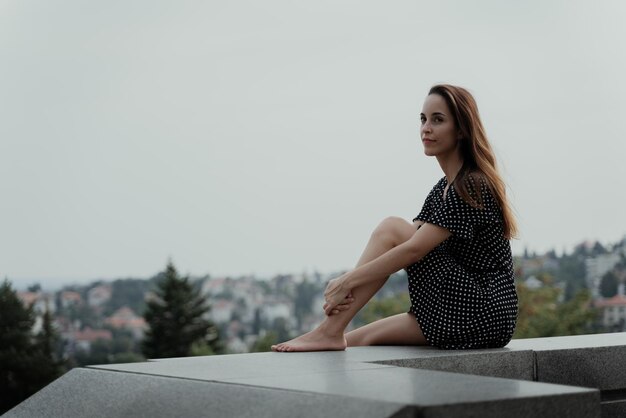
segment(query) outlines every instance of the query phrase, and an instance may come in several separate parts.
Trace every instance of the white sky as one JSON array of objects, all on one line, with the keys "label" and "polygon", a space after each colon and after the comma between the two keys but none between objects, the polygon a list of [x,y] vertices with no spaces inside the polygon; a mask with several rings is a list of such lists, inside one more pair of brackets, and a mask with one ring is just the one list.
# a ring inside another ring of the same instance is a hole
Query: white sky
[{"label": "white sky", "polygon": [[391,214],[410,219],[417,214],[427,192],[442,175],[436,161],[424,156],[418,133],[418,116],[428,88],[439,81],[462,85],[474,93],[519,216],[521,235],[513,244],[514,252],[568,248],[587,238],[612,243],[625,236],[626,75],[626,3],[619,1],[445,1],[216,1],[114,0],[87,2],[80,0],[0,0],[0,276],[17,281],[64,279],[75,281],[132,276],[144,278],[162,270],[169,256],[183,273],[225,275],[337,270],[352,267],[376,223]]}]

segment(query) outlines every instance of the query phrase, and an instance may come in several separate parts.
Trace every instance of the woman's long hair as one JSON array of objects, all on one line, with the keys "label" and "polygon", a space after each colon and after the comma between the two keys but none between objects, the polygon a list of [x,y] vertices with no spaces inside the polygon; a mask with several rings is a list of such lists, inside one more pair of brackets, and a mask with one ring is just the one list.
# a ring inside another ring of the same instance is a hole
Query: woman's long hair
[{"label": "woman's long hair", "polygon": [[494,196],[503,214],[503,228],[505,238],[510,239],[516,236],[517,230],[516,222],[511,208],[506,197],[506,187],[497,169],[495,157],[480,119],[477,104],[470,92],[460,87],[444,84],[432,86],[428,94],[436,94],[444,98],[449,108],[453,112],[456,124],[462,134],[460,149],[463,160],[463,165],[454,181],[455,187],[463,199],[474,207],[482,207],[481,187],[476,185],[485,182]]}]

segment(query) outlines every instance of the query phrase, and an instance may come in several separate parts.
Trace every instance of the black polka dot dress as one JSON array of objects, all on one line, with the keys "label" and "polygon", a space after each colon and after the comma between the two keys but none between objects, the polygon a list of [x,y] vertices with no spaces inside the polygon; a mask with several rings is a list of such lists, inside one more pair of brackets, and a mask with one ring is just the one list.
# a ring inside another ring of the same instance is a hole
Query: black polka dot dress
[{"label": "black polka dot dress", "polygon": [[502,214],[488,187],[483,182],[481,189],[483,203],[482,208],[476,208],[464,201],[452,184],[444,196],[444,192],[447,182],[445,176],[431,190],[418,216],[414,219],[441,226],[449,230],[453,234],[418,262],[407,267],[411,305],[410,312],[414,314],[429,344],[444,349],[496,348],[505,346],[510,340],[515,329],[518,309],[517,295],[514,285],[512,256],[509,241],[503,237]]}]

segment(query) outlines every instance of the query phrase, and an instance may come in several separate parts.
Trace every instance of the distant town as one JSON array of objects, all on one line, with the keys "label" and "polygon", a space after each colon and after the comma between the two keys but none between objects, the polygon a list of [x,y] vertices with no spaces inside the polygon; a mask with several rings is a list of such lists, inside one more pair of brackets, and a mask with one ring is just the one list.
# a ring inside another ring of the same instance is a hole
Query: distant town
[{"label": "distant town", "polygon": [[[552,251],[541,254],[527,252],[515,258],[515,272],[520,298],[519,337],[538,336],[542,334],[626,331],[626,240],[605,247],[597,242],[581,242],[571,253],[558,256]],[[37,283],[17,294],[25,306],[32,306],[36,315],[35,334],[41,329],[43,313],[47,311],[52,314],[53,324],[60,338],[58,353],[70,366],[104,363],[140,361],[144,360],[139,347],[147,326],[143,316],[147,301],[155,297],[154,291],[159,275],[144,279],[135,278],[95,281],[86,285],[71,285],[54,292],[43,291]],[[232,277],[189,277],[190,281],[206,296],[210,309],[206,316],[218,327],[225,354],[268,350],[269,344],[290,338],[311,329],[323,319],[323,292],[328,281],[342,273],[316,273],[289,274],[266,278],[252,276]],[[353,321],[357,326],[395,311],[405,311],[409,308],[405,272],[399,272],[391,277],[381,291]],[[558,307],[588,312],[578,323],[562,329],[551,323],[551,314],[562,325]],[[530,309],[530,298],[541,293],[555,297],[553,303],[547,303],[543,314],[534,306]]]}]

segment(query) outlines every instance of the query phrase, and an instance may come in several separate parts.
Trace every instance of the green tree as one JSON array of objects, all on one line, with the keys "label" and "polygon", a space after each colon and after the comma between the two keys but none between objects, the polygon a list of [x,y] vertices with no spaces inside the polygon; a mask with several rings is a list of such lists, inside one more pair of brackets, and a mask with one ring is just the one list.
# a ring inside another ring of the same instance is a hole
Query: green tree
[{"label": "green tree", "polygon": [[609,252],[608,251],[601,243],[596,241],[591,251],[592,256],[603,255],[601,254],[606,254]]},{"label": "green tree", "polygon": [[253,346],[251,347],[250,352],[266,352],[271,351],[271,346],[276,344],[280,341],[277,333],[273,331],[269,331],[263,336],[257,339]]},{"label": "green tree", "polygon": [[35,338],[35,346],[44,361],[43,368],[39,370],[45,381],[51,381],[60,376],[65,371],[65,365],[61,358],[62,346],[60,338],[53,325],[51,316],[48,305],[46,303],[46,310],[42,317],[42,328]]},{"label": "green tree", "polygon": [[[51,357],[47,355],[51,352],[53,339],[46,335],[36,341],[32,332],[32,328],[35,320],[32,306],[24,307],[9,282],[6,278],[0,287],[0,414],[1,414],[36,392],[56,378],[61,372],[59,368],[50,366]],[[46,325],[44,320],[44,328],[51,328],[49,316]],[[49,343],[48,348],[44,346]]]},{"label": "green tree", "polygon": [[558,302],[561,289],[554,287],[547,286],[537,289],[528,289],[524,284],[518,284],[517,289],[519,301],[519,312],[516,330],[513,338],[531,338],[583,334],[589,332],[593,323],[597,316],[597,312],[590,307],[591,295],[587,290],[581,290],[569,301],[562,303]]},{"label": "green tree", "polygon": [[98,339],[92,342],[91,342],[89,350],[77,350],[74,356],[74,360],[77,366],[95,365],[112,363],[112,359],[113,355],[112,351],[112,342],[104,339]]},{"label": "green tree", "polygon": [[601,278],[600,285],[600,293],[604,298],[608,298],[612,297],[616,295],[618,291],[619,278],[617,276],[614,271],[609,271]]},{"label": "green tree", "polygon": [[108,329],[112,332],[112,340],[98,339],[91,343],[89,350],[77,350],[73,357],[76,366],[117,363],[127,363],[145,361],[145,358],[141,355],[140,350],[130,330],[109,327]]},{"label": "green tree", "polygon": [[112,282],[111,287],[112,292],[111,297],[105,304],[104,314],[108,316],[115,312],[118,309],[122,307],[129,307],[135,312],[141,312],[145,311],[146,307],[144,296],[152,284],[149,280],[137,279],[127,278],[129,279],[119,279]]},{"label": "green tree", "polygon": [[279,318],[275,318],[272,324],[272,331],[276,334],[278,341],[286,341],[291,339],[292,337],[286,318],[282,317],[277,317]]},{"label": "green tree", "polygon": [[212,355],[216,354],[215,350],[212,347],[206,340],[200,340],[193,343],[190,350],[190,356],[205,356]]},{"label": "green tree", "polygon": [[367,324],[375,321],[384,318],[397,314],[407,312],[410,306],[410,300],[408,292],[404,291],[392,296],[379,299],[373,299],[368,302],[357,315],[355,318],[355,325],[359,326]]},{"label": "green tree", "polygon": [[586,255],[582,254],[578,251],[570,255],[564,254],[559,261],[559,268],[556,274],[557,281],[562,281],[566,283],[565,298],[567,300],[573,299],[576,294],[587,287],[585,279],[586,275],[585,263]]},{"label": "green tree", "polygon": [[254,335],[258,335],[263,327],[263,322],[264,322],[261,315],[261,309],[257,307],[254,312],[254,318],[252,326],[252,332]]},{"label": "green tree", "polygon": [[301,329],[303,320],[305,316],[312,313],[312,303],[315,297],[320,290],[314,283],[312,283],[305,279],[296,286],[296,291],[294,304],[295,308],[295,314],[298,329]]},{"label": "green tree", "polygon": [[69,307],[61,309],[61,314],[66,316],[72,321],[80,321],[82,327],[90,327],[94,329],[99,329],[102,325],[102,319],[100,315],[96,314],[92,307],[86,304],[82,304],[70,305]]},{"label": "green tree", "polygon": [[27,291],[36,293],[41,291],[42,289],[40,284],[38,283],[34,283],[34,284],[27,287]]},{"label": "green tree", "polygon": [[123,363],[144,362],[145,358],[140,354],[132,352],[122,352],[124,353],[119,353],[111,355],[110,360],[111,358],[111,363]]},{"label": "green tree", "polygon": [[217,329],[213,323],[205,318],[210,309],[205,298],[189,281],[188,277],[180,277],[174,266],[170,260],[158,283],[155,299],[148,302],[144,317],[149,327],[146,333],[142,346],[142,351],[147,358],[184,357],[194,354],[192,348],[202,348],[202,352],[206,352],[205,344],[214,352],[220,352],[221,348]]}]

